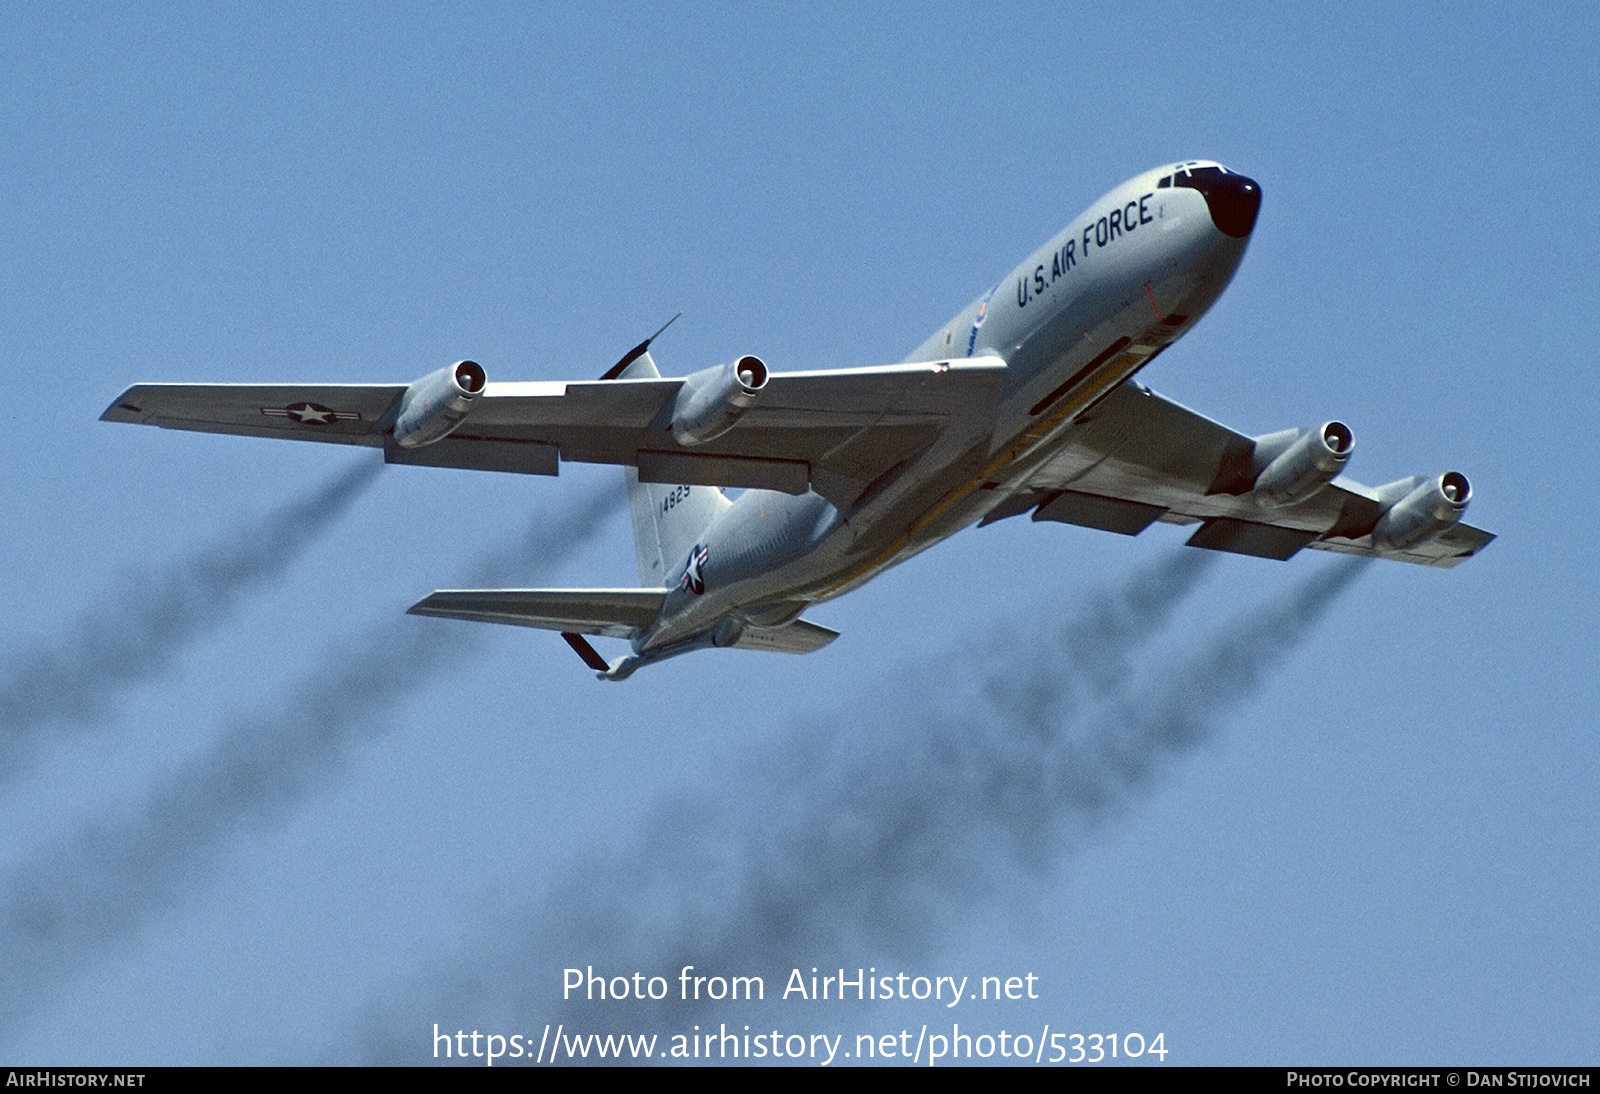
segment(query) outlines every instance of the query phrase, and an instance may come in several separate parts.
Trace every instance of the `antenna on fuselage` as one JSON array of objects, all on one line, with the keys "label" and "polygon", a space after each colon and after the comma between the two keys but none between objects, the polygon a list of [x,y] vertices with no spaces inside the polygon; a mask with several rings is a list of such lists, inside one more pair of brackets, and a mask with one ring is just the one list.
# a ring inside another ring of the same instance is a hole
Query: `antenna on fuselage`
[{"label": "antenna on fuselage", "polygon": [[646,352],[653,341],[683,314],[680,312],[671,318],[649,337],[631,350],[601,376],[601,380],[615,380],[627,366]]}]

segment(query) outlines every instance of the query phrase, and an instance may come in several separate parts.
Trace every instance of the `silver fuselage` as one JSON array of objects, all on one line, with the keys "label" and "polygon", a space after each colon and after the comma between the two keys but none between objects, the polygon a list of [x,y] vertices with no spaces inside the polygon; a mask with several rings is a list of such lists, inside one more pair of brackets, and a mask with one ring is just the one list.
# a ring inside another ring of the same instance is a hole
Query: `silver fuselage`
[{"label": "silver fuselage", "polygon": [[743,492],[704,534],[703,594],[682,584],[683,565],[671,577],[672,591],[655,625],[634,641],[635,652],[661,651],[718,632],[725,636],[743,624],[775,626],[796,618],[807,606],[842,594],[977,521],[1051,459],[1089,408],[1189,329],[1223,292],[1242,258],[1250,237],[1228,235],[1214,224],[1206,195],[1196,189],[1157,185],[1175,170],[1171,165],[1138,176],[1110,192],[927,339],[906,360],[921,362],[992,356],[1006,361],[1006,379],[998,396],[955,418],[927,450],[891,470],[843,513],[814,492],[797,496],[757,489]]}]

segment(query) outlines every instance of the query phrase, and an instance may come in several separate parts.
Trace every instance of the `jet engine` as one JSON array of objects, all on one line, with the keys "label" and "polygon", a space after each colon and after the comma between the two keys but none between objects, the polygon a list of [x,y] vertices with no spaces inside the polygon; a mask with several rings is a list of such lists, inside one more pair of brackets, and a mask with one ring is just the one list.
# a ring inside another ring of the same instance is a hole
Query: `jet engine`
[{"label": "jet engine", "polygon": [[[1353,448],[1353,435],[1349,427],[1338,421],[1330,421],[1315,429],[1303,429],[1292,443],[1268,463],[1257,478],[1254,490],[1254,500],[1263,507],[1280,507],[1294,504],[1333,478],[1345,465]],[[1258,441],[1258,452],[1264,446]]]},{"label": "jet engine", "polygon": [[486,386],[486,373],[480,365],[472,361],[461,361],[412,383],[402,397],[393,432],[396,444],[404,448],[415,448],[433,443],[449,435],[465,418]]},{"label": "jet engine", "polygon": [[1372,533],[1374,545],[1381,548],[1407,549],[1456,524],[1470,501],[1471,488],[1467,478],[1458,472],[1451,471],[1418,485],[1393,505],[1381,516]]},{"label": "jet engine", "polygon": [[758,394],[768,381],[768,369],[758,357],[744,355],[736,362],[695,373],[684,380],[673,406],[670,430],[680,445],[691,447],[710,441],[726,432],[755,402]]}]

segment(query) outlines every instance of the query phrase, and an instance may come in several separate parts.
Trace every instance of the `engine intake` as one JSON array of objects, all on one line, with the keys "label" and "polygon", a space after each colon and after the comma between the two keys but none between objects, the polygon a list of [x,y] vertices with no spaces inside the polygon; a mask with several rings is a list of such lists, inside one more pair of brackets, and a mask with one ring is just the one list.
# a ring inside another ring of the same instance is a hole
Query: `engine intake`
[{"label": "engine intake", "polygon": [[1374,546],[1405,550],[1457,524],[1470,499],[1471,489],[1467,478],[1459,472],[1450,471],[1422,483],[1388,509],[1379,520],[1372,533]]},{"label": "engine intake", "polygon": [[675,399],[669,428],[680,445],[692,447],[708,442],[728,431],[756,401],[768,378],[768,369],[759,358],[747,355],[730,364],[715,367],[693,374],[684,380]]},{"label": "engine intake", "polygon": [[440,370],[411,384],[403,395],[394,428],[394,441],[403,448],[415,448],[433,443],[449,435],[466,417],[486,387],[486,373],[478,363],[468,360]]},{"label": "engine intake", "polygon": [[[1302,429],[1292,443],[1268,463],[1256,480],[1254,498],[1260,506],[1272,508],[1295,504],[1332,479],[1344,467],[1353,449],[1353,432],[1343,423],[1330,420],[1317,429]],[[1269,437],[1257,442],[1260,451]]]}]

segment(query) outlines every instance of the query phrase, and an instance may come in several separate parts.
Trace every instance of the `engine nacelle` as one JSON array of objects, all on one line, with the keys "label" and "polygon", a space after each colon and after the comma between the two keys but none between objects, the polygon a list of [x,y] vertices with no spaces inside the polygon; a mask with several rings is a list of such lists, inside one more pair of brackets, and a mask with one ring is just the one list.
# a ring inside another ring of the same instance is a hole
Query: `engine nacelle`
[{"label": "engine nacelle", "polygon": [[1257,478],[1254,491],[1254,500],[1263,507],[1280,507],[1295,504],[1331,480],[1345,465],[1353,448],[1353,435],[1349,427],[1338,421],[1329,421],[1318,428],[1301,430],[1297,439],[1268,463]]},{"label": "engine nacelle", "polygon": [[403,448],[415,448],[433,443],[450,434],[465,418],[486,386],[486,373],[480,365],[472,361],[461,361],[410,384],[403,396],[393,431],[395,442]]},{"label": "engine nacelle", "polygon": [[1374,545],[1381,548],[1406,549],[1442,532],[1457,523],[1464,512],[1470,499],[1471,489],[1467,478],[1458,472],[1451,471],[1422,483],[1389,508],[1378,521],[1372,533]]},{"label": "engine nacelle", "polygon": [[758,394],[768,381],[768,371],[761,359],[745,355],[736,362],[695,373],[684,380],[674,403],[670,427],[672,434],[681,445],[692,447],[712,440],[726,432],[755,402]]}]

